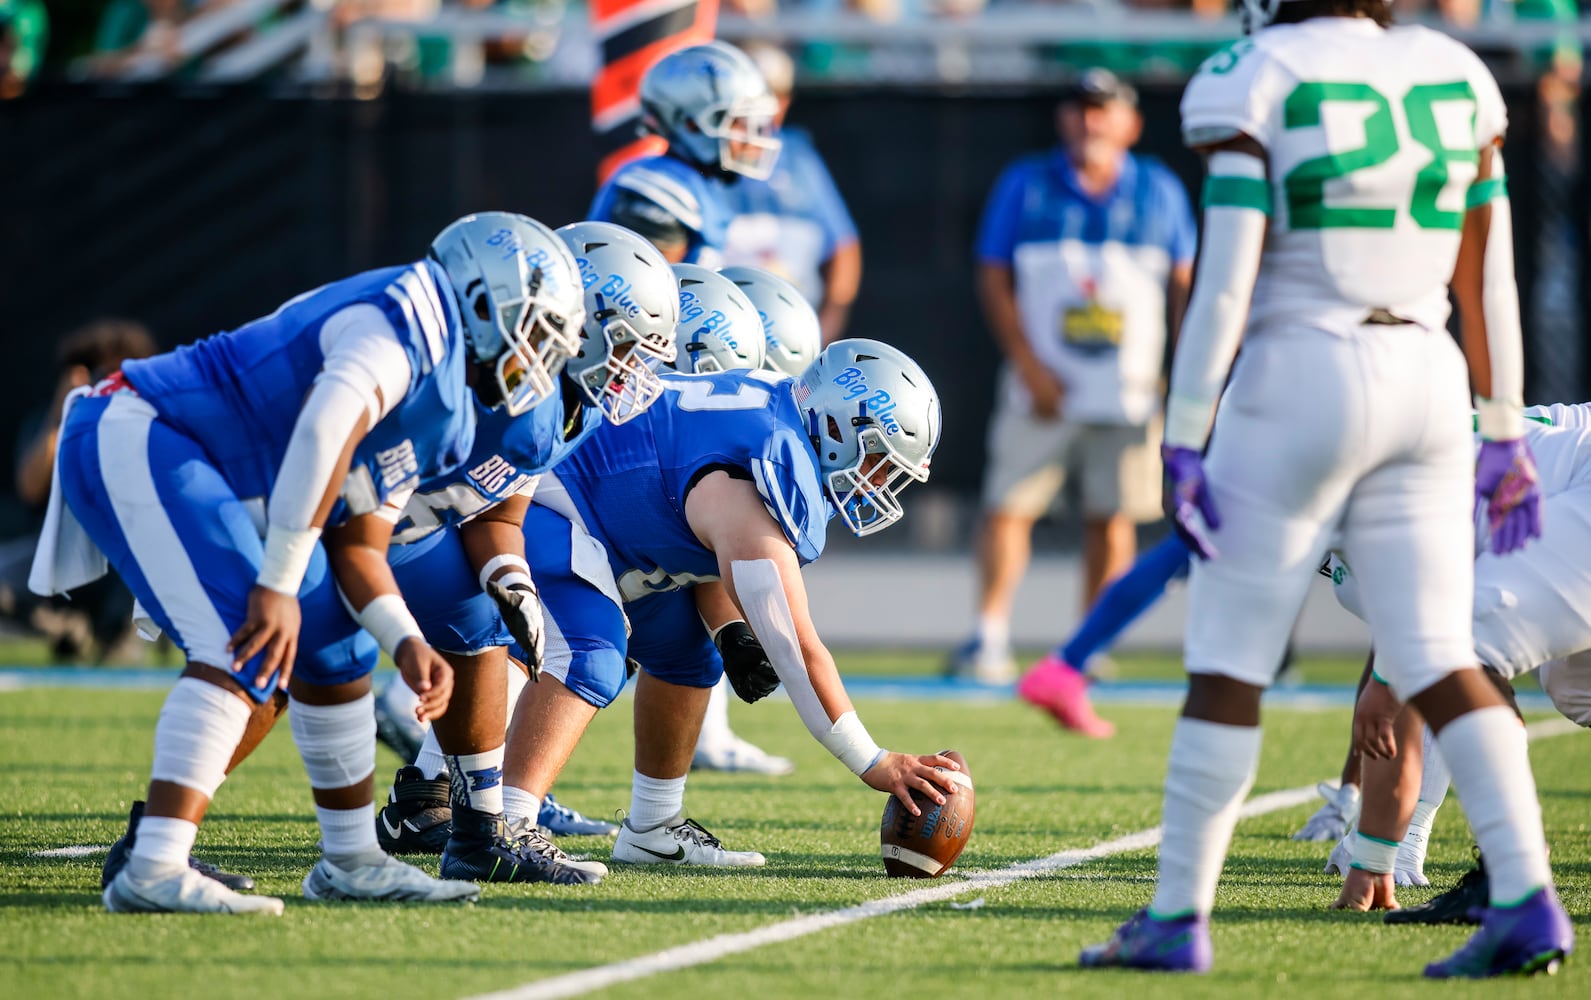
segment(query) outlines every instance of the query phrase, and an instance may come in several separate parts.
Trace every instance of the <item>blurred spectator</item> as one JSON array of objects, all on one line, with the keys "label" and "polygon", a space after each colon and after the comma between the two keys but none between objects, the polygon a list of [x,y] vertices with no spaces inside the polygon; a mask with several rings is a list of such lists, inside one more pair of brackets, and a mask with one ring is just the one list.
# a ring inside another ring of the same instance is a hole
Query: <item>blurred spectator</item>
[{"label": "blurred spectator", "polygon": [[21,95],[30,81],[38,72],[48,40],[48,16],[41,0],[0,0],[0,99],[10,99]]},{"label": "blurred spectator", "polygon": [[989,427],[980,546],[980,590],[977,633],[953,658],[953,672],[999,683],[1013,676],[1008,627],[1015,593],[1029,561],[1033,523],[1051,507],[1070,471],[1077,471],[1084,530],[1084,606],[1133,561],[1136,524],[1160,517],[1158,442],[1161,369],[1169,331],[1174,338],[1191,284],[1196,226],[1183,185],[1163,164],[1129,153],[1143,129],[1135,90],[1106,69],[1089,69],[1058,109],[1059,149],[1025,157],[1004,171],[986,205],[977,244],[978,285],[988,323],[1006,361],[1001,395]]},{"label": "blurred spectator", "polygon": [[50,491],[62,406],[70,391],[94,382],[119,369],[126,360],[154,355],[157,346],[143,325],[126,320],[108,319],[94,322],[67,336],[60,347],[53,400],[25,424],[19,441],[16,489],[19,498],[36,512],[34,530],[27,535],[0,545],[0,615],[52,640],[55,658],[68,661],[90,653],[102,662],[130,635],[133,603],[131,595],[113,573],[61,599],[40,599],[28,592],[27,583],[37,531]]},{"label": "blurred spectator", "polygon": [[773,173],[766,182],[743,178],[728,186],[728,203],[733,216],[724,253],[725,263],[763,267],[792,281],[819,312],[825,344],[842,336],[861,279],[862,255],[856,228],[843,199],[806,130],[783,126],[790,105],[794,74],[793,62],[783,49],[767,44],[748,44],[744,49],[761,68],[780,104],[775,124],[784,143]]}]

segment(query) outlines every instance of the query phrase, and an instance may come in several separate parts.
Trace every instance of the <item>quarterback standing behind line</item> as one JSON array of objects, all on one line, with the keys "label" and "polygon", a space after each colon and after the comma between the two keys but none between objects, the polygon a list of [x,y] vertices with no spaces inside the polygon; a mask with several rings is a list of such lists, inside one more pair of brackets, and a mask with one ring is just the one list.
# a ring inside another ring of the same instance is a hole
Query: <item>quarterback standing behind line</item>
[{"label": "quarterback standing behind line", "polygon": [[[1105,944],[1083,950],[1082,965],[1204,972],[1213,964],[1208,921],[1222,864],[1260,756],[1260,705],[1314,572],[1329,548],[1337,548],[1359,575],[1372,634],[1393,691],[1427,718],[1492,872],[1493,899],[1478,933],[1452,957],[1426,966],[1430,978],[1475,977],[1553,969],[1573,949],[1573,932],[1553,888],[1524,733],[1499,694],[1477,669],[1471,628],[1473,505],[1484,503],[1493,552],[1508,553],[1539,533],[1540,494],[1523,429],[1521,343],[1501,142],[1507,115],[1495,81],[1473,51],[1422,27],[1393,27],[1386,0],[1243,0],[1247,27],[1256,33],[1204,63],[1181,102],[1185,141],[1207,157],[1204,244],[1183,335],[1174,359],[1163,454],[1173,523],[1194,550],[1186,644],[1189,693],[1171,742],[1156,895]],[[1482,439],[1477,461],[1471,442],[1464,358],[1446,331],[1449,283],[1464,306],[1463,336]]]}]

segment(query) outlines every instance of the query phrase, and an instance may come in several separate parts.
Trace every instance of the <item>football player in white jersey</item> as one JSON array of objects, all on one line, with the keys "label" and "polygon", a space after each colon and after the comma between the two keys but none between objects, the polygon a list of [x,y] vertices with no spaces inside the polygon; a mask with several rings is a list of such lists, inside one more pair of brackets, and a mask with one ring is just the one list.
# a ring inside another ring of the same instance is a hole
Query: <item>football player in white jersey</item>
[{"label": "football player in white jersey", "polygon": [[[1084,950],[1081,964],[1205,972],[1213,962],[1208,923],[1220,870],[1260,753],[1259,707],[1308,586],[1329,547],[1339,549],[1358,571],[1373,638],[1394,691],[1430,723],[1491,870],[1493,902],[1477,935],[1453,957],[1425,967],[1431,978],[1552,970],[1573,947],[1573,930],[1554,892],[1524,736],[1512,712],[1477,668],[1471,631],[1473,504],[1484,503],[1493,552],[1509,552],[1539,533],[1540,499],[1522,417],[1522,351],[1500,146],[1507,116],[1495,80],[1470,49],[1422,27],[1393,27],[1386,0],[1243,0],[1252,35],[1204,63],[1182,98],[1184,140],[1207,157],[1203,243],[1195,287],[1173,366],[1163,450],[1170,516],[1194,550],[1185,656],[1191,687],[1171,743],[1156,894],[1107,943]],[[1483,441],[1477,462],[1465,416],[1470,405],[1463,354],[1468,354]],[[1449,284],[1465,307],[1462,355],[1446,332]]]}]

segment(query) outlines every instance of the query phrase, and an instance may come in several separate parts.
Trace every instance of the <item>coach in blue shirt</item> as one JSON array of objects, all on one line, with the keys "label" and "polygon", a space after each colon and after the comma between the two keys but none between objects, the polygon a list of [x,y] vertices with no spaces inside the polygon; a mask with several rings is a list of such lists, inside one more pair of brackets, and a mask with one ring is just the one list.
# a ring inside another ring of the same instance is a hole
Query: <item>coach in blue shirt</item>
[{"label": "coach in blue shirt", "polygon": [[1135,553],[1135,523],[1159,517],[1158,429],[1162,364],[1169,330],[1173,337],[1191,285],[1196,225],[1181,182],[1161,163],[1129,153],[1142,130],[1135,89],[1104,69],[1088,70],[1058,109],[1059,148],[1020,159],[1003,172],[984,210],[976,251],[980,295],[991,330],[1005,358],[1004,384],[989,430],[980,561],[981,581],[978,633],[960,653],[958,670],[990,680],[1008,680],[1012,670],[1008,639],[1010,607],[1028,560],[1032,525],[1050,507],[1070,471],[1076,471],[1084,523],[1085,602],[1091,604],[1104,584],[1128,567]]},{"label": "coach in blue shirt", "polygon": [[732,214],[724,256],[725,263],[762,267],[790,280],[818,311],[825,345],[841,337],[859,286],[862,262],[861,249],[854,221],[807,131],[782,125],[790,104],[794,70],[790,57],[780,48],[767,44],[750,44],[744,48],[762,70],[780,105],[776,119],[783,144],[772,175],[765,181],[743,179],[729,187],[727,200]]}]

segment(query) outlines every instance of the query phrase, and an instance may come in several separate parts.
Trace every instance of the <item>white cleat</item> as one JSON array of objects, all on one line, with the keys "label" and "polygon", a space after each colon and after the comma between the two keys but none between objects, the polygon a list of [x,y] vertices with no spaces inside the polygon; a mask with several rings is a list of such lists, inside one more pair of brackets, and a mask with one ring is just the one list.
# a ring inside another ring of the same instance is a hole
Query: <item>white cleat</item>
[{"label": "white cleat", "polygon": [[1326,842],[1341,839],[1351,831],[1359,815],[1361,804],[1361,793],[1356,785],[1336,786],[1329,782],[1321,782],[1317,787],[1317,791],[1326,801],[1291,839],[1301,841]]},{"label": "white cleat", "polygon": [[719,840],[693,820],[688,820],[682,814],[648,831],[638,831],[625,819],[614,845],[612,857],[615,862],[638,864],[668,864],[713,867],[760,867],[766,863],[765,857],[756,851],[726,851]]},{"label": "white cleat", "polygon": [[1330,853],[1323,873],[1337,875],[1346,878],[1351,866],[1353,858],[1350,842],[1352,833],[1343,836]]},{"label": "white cleat", "polygon": [[698,746],[692,760],[692,769],[726,772],[752,773],[770,776],[781,776],[793,773],[795,766],[789,759],[771,754],[736,735],[726,740],[717,741],[705,748]]},{"label": "white cleat", "polygon": [[480,887],[472,882],[434,878],[418,868],[382,854],[380,861],[345,870],[323,857],[303,880],[303,893],[307,899],[325,901],[360,901],[475,902],[480,897]]},{"label": "white cleat", "polygon": [[115,913],[151,912],[248,914],[283,915],[285,903],[279,898],[238,893],[184,865],[158,871],[152,878],[139,878],[132,874],[133,864],[128,864],[101,894],[107,911]]}]

